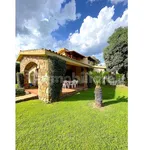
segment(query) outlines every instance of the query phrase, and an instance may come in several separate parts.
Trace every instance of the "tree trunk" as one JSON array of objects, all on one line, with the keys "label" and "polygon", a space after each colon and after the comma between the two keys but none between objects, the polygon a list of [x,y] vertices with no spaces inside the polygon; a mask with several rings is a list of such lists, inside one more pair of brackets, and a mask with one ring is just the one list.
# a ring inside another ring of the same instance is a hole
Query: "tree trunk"
[{"label": "tree trunk", "polygon": [[104,106],[102,104],[102,90],[100,86],[96,86],[95,89],[95,100],[96,106],[100,107]]}]

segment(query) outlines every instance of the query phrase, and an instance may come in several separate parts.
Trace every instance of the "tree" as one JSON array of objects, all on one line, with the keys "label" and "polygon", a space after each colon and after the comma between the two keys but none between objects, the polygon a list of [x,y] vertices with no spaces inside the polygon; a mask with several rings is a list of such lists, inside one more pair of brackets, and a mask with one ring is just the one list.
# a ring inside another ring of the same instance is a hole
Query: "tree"
[{"label": "tree", "polygon": [[95,71],[91,71],[90,70],[89,75],[93,80],[96,86],[95,89],[94,94],[95,92],[95,102],[98,107],[102,107],[102,91],[101,86],[103,82],[104,78],[107,74],[107,72],[101,72],[103,71],[99,72]]},{"label": "tree", "polygon": [[107,71],[116,73],[117,72],[121,74],[124,74],[126,81],[128,78],[127,79],[128,69],[128,28],[126,27],[121,27],[117,29],[116,29],[114,33],[109,37],[108,42],[109,45],[104,49],[104,58],[107,70]]},{"label": "tree", "polygon": [[[89,71],[88,75],[89,73],[89,75],[93,80],[96,86],[95,87],[95,92],[94,90],[95,96],[95,102],[96,106],[101,107],[103,106],[102,99],[102,90],[101,86],[102,84],[106,84],[106,80],[108,83],[107,79],[110,75],[110,73],[106,71],[105,72],[101,71],[102,72],[93,71]],[[117,82],[120,81],[121,77],[122,79],[122,74],[116,73],[118,74],[114,74],[114,78],[115,77]]]}]

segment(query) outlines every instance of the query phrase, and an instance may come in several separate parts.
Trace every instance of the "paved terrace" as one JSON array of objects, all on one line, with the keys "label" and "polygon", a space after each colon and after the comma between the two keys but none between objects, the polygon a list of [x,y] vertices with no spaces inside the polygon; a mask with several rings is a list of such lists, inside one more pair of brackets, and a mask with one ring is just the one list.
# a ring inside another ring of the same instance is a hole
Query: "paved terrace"
[{"label": "paved terrace", "polygon": [[[31,100],[36,99],[38,99],[38,89],[27,89],[24,91],[27,91],[25,92],[29,94],[22,96],[20,96],[16,97],[16,102],[18,102],[30,100],[33,99]],[[79,87],[75,89],[72,89],[68,88],[70,89],[66,88],[67,89],[63,88],[62,90],[62,94],[60,98],[61,99],[62,99],[69,96],[73,95],[78,92],[83,90],[87,90],[88,89],[83,87]]]}]

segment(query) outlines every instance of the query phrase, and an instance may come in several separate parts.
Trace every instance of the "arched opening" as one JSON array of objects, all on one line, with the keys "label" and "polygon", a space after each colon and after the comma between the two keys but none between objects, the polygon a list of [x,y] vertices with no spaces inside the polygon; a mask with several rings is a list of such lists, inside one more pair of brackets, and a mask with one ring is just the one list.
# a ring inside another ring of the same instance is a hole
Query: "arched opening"
[{"label": "arched opening", "polygon": [[35,81],[34,77],[34,73],[35,74],[33,70],[29,75],[29,83],[30,83],[34,85],[34,79]]},{"label": "arched opening", "polygon": [[38,66],[37,64],[33,62],[29,62],[25,67],[24,72],[24,86],[26,90],[27,91],[34,94],[38,94]]}]

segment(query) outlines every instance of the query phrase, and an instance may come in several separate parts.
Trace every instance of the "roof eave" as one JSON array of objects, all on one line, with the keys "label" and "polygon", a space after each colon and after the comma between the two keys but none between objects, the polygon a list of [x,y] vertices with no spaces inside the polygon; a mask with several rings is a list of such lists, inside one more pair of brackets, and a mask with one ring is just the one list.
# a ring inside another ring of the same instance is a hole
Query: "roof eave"
[{"label": "roof eave", "polygon": [[[31,50],[21,51],[20,52],[17,58],[17,62],[18,61],[20,62],[24,55],[25,56],[49,56],[53,55],[51,56],[55,56],[59,57],[59,58],[72,63],[77,65],[80,66],[91,68],[92,68],[92,66],[78,61],[72,58],[65,56],[53,51],[45,49],[35,49],[36,50]],[[37,50],[38,50],[38,54],[37,51],[34,51]]]}]

